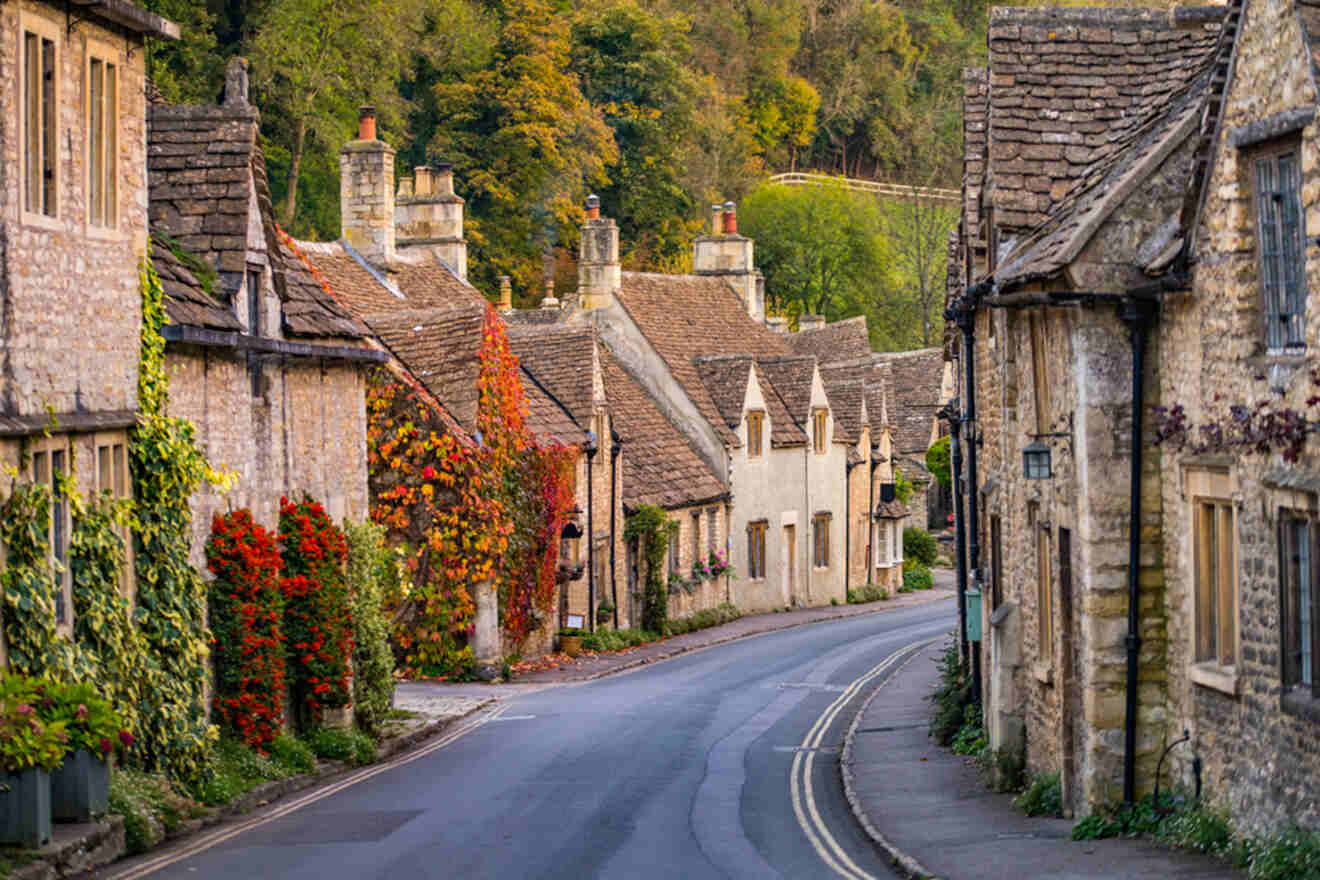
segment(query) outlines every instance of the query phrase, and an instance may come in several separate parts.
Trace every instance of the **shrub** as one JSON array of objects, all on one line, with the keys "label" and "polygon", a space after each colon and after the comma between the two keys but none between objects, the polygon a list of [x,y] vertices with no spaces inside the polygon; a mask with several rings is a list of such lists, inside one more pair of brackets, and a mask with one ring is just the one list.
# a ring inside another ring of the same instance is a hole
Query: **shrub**
[{"label": "shrub", "polygon": [[306,737],[307,744],[318,757],[324,759],[346,761],[359,765],[369,764],[376,760],[376,745],[371,739],[359,731],[319,728],[309,732]]},{"label": "shrub", "polygon": [[272,758],[253,750],[237,739],[223,738],[216,748],[213,760],[206,769],[195,789],[197,799],[208,806],[219,806],[227,804],[251,790],[263,782],[288,778],[296,773]]},{"label": "shrub", "polygon": [[635,629],[625,629],[623,630],[601,630],[594,633],[581,633],[582,647],[586,650],[598,652],[609,651],[616,651],[638,646],[656,640],[656,635]]},{"label": "shrub", "polygon": [[120,768],[113,773],[110,780],[109,795],[109,810],[124,817],[126,844],[129,852],[136,854],[152,848],[164,838],[165,834],[172,832],[187,818],[194,818],[206,812],[201,805],[175,790],[167,778],[159,774],[152,774]]},{"label": "shrub", "polygon": [[1251,880],[1309,880],[1320,875],[1320,834],[1293,827],[1263,840],[1251,842],[1246,848],[1247,877]]},{"label": "shrub", "polygon": [[727,603],[722,603],[714,608],[700,610],[686,617],[669,620],[665,625],[665,633],[670,636],[679,635],[729,623],[742,616],[742,612],[734,605]]},{"label": "shrub", "polygon": [[933,578],[928,568],[919,564],[905,568],[903,575],[903,586],[900,591],[908,592],[933,589]]},{"label": "shrub", "polygon": [[1026,788],[1014,801],[1015,805],[1028,816],[1062,817],[1062,802],[1060,778],[1058,772],[1049,774],[1035,774]]},{"label": "shrub", "polygon": [[937,564],[939,550],[937,540],[925,530],[917,527],[904,528],[903,539],[904,556],[905,560],[914,560],[926,568]]},{"label": "shrub", "polygon": [[978,707],[973,705],[967,707],[964,712],[964,721],[951,745],[952,749],[956,754],[973,757],[978,756],[987,746],[987,739],[983,728],[982,713]]},{"label": "shrub", "polygon": [[308,773],[316,769],[316,756],[310,747],[304,742],[286,733],[277,737],[268,744],[268,752],[272,761],[292,774]]},{"label": "shrub", "polygon": [[329,519],[321,505],[307,498],[295,504],[281,498],[279,534],[284,600],[284,628],[292,673],[290,687],[293,704],[304,727],[320,724],[326,709],[349,705],[352,696],[349,686],[349,662],[353,649],[353,626],[347,581],[344,572],[348,549],[344,536]]},{"label": "shrub", "polygon": [[1233,844],[1233,832],[1226,812],[1208,807],[1193,807],[1173,812],[1155,831],[1156,838],[1167,844],[1210,855],[1225,856],[1231,851]]},{"label": "shrub", "polygon": [[393,654],[389,643],[390,623],[385,611],[385,585],[398,577],[397,570],[401,562],[397,554],[384,543],[385,528],[376,524],[345,522],[344,531],[348,546],[348,579],[352,601],[352,616],[354,629],[353,674],[353,699],[356,721],[365,731],[376,733],[392,708],[395,687]]},{"label": "shrub", "polygon": [[952,639],[946,646],[943,655],[937,662],[939,669],[939,679],[936,689],[927,697],[934,705],[928,732],[938,745],[946,747],[950,745],[963,725],[966,709],[971,703],[971,687],[965,664],[961,661],[958,643]]},{"label": "shrub", "polygon": [[951,453],[951,439],[949,435],[944,435],[929,447],[925,456],[926,469],[934,476],[941,486],[948,488],[952,486]]},{"label": "shrub", "polygon": [[214,637],[215,693],[212,701],[218,721],[225,730],[249,746],[263,749],[282,729],[284,718],[285,653],[283,627],[283,599],[279,580],[280,558],[274,536],[256,522],[247,508],[214,517],[206,551],[209,571],[216,575],[209,588],[210,623]]},{"label": "shrub", "polygon": [[847,594],[847,600],[849,604],[861,604],[890,599],[889,593],[881,585],[868,584],[863,587],[853,590],[849,590]]}]

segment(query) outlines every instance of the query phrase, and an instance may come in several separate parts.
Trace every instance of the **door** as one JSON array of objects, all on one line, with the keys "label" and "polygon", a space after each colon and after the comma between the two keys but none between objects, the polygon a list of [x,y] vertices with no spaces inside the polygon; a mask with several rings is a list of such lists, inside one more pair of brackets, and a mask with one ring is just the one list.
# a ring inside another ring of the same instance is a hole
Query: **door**
[{"label": "door", "polygon": [[796,582],[797,560],[796,529],[795,525],[785,525],[783,530],[785,570],[784,575],[784,591],[786,603],[790,605],[796,604]]},{"label": "door", "polygon": [[1058,567],[1060,591],[1058,618],[1060,641],[1060,660],[1059,679],[1061,690],[1062,797],[1065,810],[1069,810],[1078,804],[1075,752],[1076,719],[1080,711],[1080,695],[1076,680],[1073,632],[1071,558],[1071,533],[1069,529],[1058,528]]}]

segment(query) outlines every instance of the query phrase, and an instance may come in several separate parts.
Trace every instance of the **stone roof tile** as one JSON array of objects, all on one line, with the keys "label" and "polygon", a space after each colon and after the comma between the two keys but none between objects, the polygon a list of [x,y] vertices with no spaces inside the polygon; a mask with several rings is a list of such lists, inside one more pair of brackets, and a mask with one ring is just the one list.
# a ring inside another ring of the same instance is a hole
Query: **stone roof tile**
[{"label": "stone roof tile", "polygon": [[596,360],[597,336],[593,325],[575,324],[571,325],[514,325],[506,327],[510,345],[523,367],[563,405],[580,426],[590,427],[594,409],[593,365]]},{"label": "stone roof tile", "polygon": [[242,332],[242,326],[230,307],[207,292],[199,280],[172,251],[166,242],[153,237],[151,258],[165,296],[164,304],[170,323],[231,332]]},{"label": "stone roof tile", "polygon": [[479,356],[483,338],[484,308],[475,304],[467,308],[424,309],[413,311],[402,310],[374,316],[370,325],[382,342],[447,410],[468,433],[475,432],[478,401]]},{"label": "stone roof tile", "polygon": [[803,330],[785,337],[787,344],[797,355],[814,355],[822,365],[839,361],[850,361],[870,357],[871,349],[865,315],[855,317],[830,323],[818,328]]},{"label": "stone roof tile", "polygon": [[905,352],[875,354],[874,361],[888,367],[889,378],[885,390],[885,403],[893,438],[894,454],[922,457],[929,446],[933,422],[942,403],[939,399],[943,376],[943,350],[938,347]]},{"label": "stone roof tile", "polygon": [[519,371],[527,408],[527,426],[539,444],[557,443],[565,446],[584,445],[588,442],[587,433],[573,418],[568,411],[553,394],[537,382],[536,378],[524,369]]}]

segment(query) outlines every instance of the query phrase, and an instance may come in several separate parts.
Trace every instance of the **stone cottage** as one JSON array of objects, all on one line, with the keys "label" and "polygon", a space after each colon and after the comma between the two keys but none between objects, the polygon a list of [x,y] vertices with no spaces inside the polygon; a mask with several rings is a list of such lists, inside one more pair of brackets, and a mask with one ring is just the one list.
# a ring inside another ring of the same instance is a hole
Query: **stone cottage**
[{"label": "stone cottage", "polygon": [[[54,560],[67,564],[71,506],[56,489],[55,476],[75,473],[80,491],[108,490],[123,498],[133,494],[127,454],[127,429],[136,422],[141,320],[141,294],[138,271],[147,243],[144,39],[178,39],[178,26],[125,0],[106,0],[69,21],[65,3],[24,1],[0,5],[0,338],[0,462],[27,478],[53,487],[50,533]],[[64,633],[72,630],[71,585],[66,564],[56,602],[57,622]],[[124,576],[125,590],[131,591],[132,577]],[[0,666],[5,661],[0,637]]]},{"label": "stone cottage", "polygon": [[194,564],[204,566],[204,548],[214,513],[245,506],[268,529],[277,526],[279,498],[309,496],[323,503],[334,521],[367,516],[365,370],[387,356],[369,344],[367,328],[338,303],[275,224],[259,135],[259,113],[248,101],[246,61],[238,57],[230,62],[223,104],[216,106],[151,105],[148,121],[149,209],[153,239],[153,260],[166,295],[166,368],[171,378],[170,412],[195,423],[198,442],[214,467],[237,473],[237,484],[223,496],[204,486],[193,500]]},{"label": "stone cottage", "polygon": [[1198,766],[1209,794],[1250,831],[1265,832],[1291,822],[1317,828],[1313,688],[1315,454],[1307,432],[1316,321],[1305,294],[1320,255],[1304,230],[1317,222],[1314,35],[1319,24],[1311,7],[1285,0],[1247,0],[1224,6],[1173,10],[992,10],[989,69],[965,77],[964,273],[954,306],[966,376],[973,379],[978,461],[967,501],[971,574],[986,595],[983,692],[992,745],[1014,747],[1024,739],[1029,767],[1061,772],[1066,804],[1077,812],[1152,788],[1158,756],[1187,730],[1191,740],[1170,754],[1173,779],[1191,787]]}]

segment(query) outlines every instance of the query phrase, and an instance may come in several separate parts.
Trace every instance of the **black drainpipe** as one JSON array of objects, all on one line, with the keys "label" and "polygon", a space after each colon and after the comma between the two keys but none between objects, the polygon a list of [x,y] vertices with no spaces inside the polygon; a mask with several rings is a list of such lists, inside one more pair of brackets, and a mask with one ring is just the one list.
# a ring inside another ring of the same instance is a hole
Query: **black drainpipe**
[{"label": "black drainpipe", "polygon": [[1132,371],[1132,403],[1128,591],[1129,595],[1128,630],[1126,641],[1126,686],[1124,768],[1124,800],[1128,805],[1135,803],[1136,729],[1139,651],[1141,642],[1139,634],[1139,584],[1141,511],[1141,477],[1143,466],[1142,432],[1144,389],[1144,358],[1147,328],[1154,313],[1153,304],[1146,300],[1126,299],[1118,315],[1128,327],[1133,358]]},{"label": "black drainpipe", "polygon": [[593,512],[594,507],[593,498],[593,460],[598,450],[596,439],[589,431],[589,441],[586,448],[587,460],[587,467],[586,471],[588,496],[587,515],[588,561],[588,585],[589,589],[588,604],[588,630],[594,633],[596,626],[595,613],[596,597],[595,592],[594,541]]},{"label": "black drainpipe", "polygon": [[613,616],[613,625],[616,631],[619,627],[619,605],[617,593],[616,559],[617,499],[617,477],[618,461],[622,448],[623,440],[616,436],[612,436],[611,461],[610,524],[610,575],[611,601],[614,607]]},{"label": "black drainpipe", "polygon": [[[962,427],[968,431],[966,435],[967,482],[967,535],[968,568],[972,588],[979,590],[982,584],[979,562],[979,541],[977,491],[978,484],[976,451],[978,429],[976,423],[975,398],[974,338],[975,302],[973,291],[969,291],[957,311],[957,322],[963,334],[962,356],[965,363],[965,383],[962,398],[963,408]],[[972,700],[974,705],[981,705],[981,661],[978,642],[978,647],[969,646],[972,663]]]},{"label": "black drainpipe", "polygon": [[966,545],[963,532],[964,520],[962,497],[963,482],[961,472],[962,463],[961,454],[960,426],[957,411],[957,398],[949,402],[943,413],[950,426],[951,470],[956,556],[957,592],[959,628],[960,654],[964,663],[969,661],[966,600],[967,572]]},{"label": "black drainpipe", "polygon": [[872,446],[869,470],[869,489],[867,509],[868,530],[867,537],[868,546],[866,580],[869,585],[875,572],[876,549],[874,545],[875,531],[874,525],[876,518],[875,510],[878,503],[875,493],[875,471],[883,461],[875,457],[875,446]]}]

